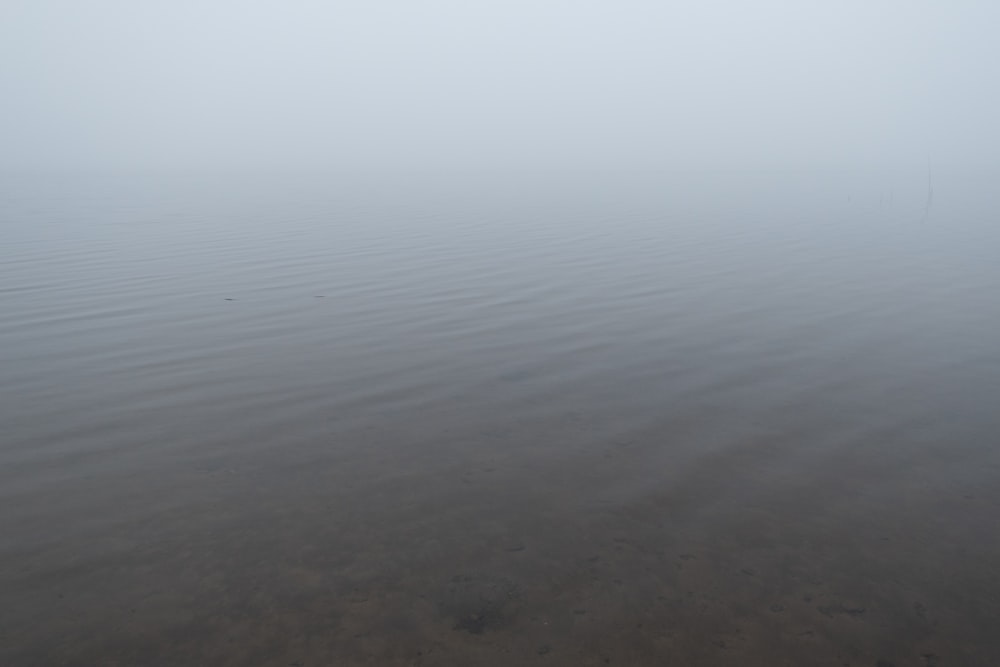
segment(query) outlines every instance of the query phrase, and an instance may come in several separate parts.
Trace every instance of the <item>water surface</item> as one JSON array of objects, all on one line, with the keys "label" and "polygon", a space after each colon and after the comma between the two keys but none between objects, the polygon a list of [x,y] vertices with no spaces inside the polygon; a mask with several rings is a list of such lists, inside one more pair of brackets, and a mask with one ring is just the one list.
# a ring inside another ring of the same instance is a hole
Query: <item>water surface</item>
[{"label": "water surface", "polygon": [[926,174],[916,173],[700,173],[299,176],[5,176],[0,183],[0,665],[652,665],[983,666],[1000,663],[1000,447],[1000,231],[1000,198],[986,174],[938,175],[929,209]]}]

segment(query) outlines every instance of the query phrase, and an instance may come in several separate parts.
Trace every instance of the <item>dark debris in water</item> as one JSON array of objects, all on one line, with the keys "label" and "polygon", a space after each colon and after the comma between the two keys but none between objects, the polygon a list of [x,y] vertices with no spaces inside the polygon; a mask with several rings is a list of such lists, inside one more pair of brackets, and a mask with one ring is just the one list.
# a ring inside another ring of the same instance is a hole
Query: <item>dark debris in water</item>
[{"label": "dark debris in water", "polygon": [[506,625],[514,611],[512,605],[520,596],[518,586],[508,578],[483,575],[474,576],[455,576],[446,590],[441,604],[443,613],[455,619],[453,629],[478,635]]},{"label": "dark debris in water", "polygon": [[836,615],[847,615],[853,617],[857,617],[863,615],[867,609],[859,607],[848,607],[839,603],[838,604],[816,607],[820,612],[829,617],[832,617]]}]

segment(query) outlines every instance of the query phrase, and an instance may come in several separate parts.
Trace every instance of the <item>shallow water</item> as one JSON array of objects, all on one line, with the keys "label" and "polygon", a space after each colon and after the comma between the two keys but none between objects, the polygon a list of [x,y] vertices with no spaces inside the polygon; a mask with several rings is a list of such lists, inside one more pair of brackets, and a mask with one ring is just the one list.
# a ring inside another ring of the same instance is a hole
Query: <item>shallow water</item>
[{"label": "shallow water", "polygon": [[673,665],[938,667],[1000,664],[1000,408],[1000,195],[985,174],[937,174],[929,209],[925,173],[696,173],[333,176],[7,176],[0,179],[0,665]]}]

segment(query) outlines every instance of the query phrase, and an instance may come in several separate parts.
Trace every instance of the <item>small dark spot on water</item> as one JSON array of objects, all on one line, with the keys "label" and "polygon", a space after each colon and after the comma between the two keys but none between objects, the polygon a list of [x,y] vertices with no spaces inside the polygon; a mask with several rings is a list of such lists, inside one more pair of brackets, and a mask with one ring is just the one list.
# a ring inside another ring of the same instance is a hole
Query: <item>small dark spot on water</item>
[{"label": "small dark spot on water", "polygon": [[748,576],[756,576],[756,572],[754,570],[747,568],[743,568],[745,569],[741,569],[741,573],[742,573]]},{"label": "small dark spot on water", "polygon": [[817,609],[823,614],[831,618],[836,615],[847,615],[853,617],[857,617],[865,613],[866,609],[858,607],[857,608],[844,606],[843,604],[839,604],[817,607]]},{"label": "small dark spot on water", "polygon": [[468,576],[455,576],[444,594],[442,601],[442,611],[456,620],[453,629],[479,635],[506,624],[509,619],[509,604],[519,597],[518,588],[515,583],[502,577],[494,577],[486,575]]},{"label": "small dark spot on water", "polygon": [[694,555],[689,553],[684,553],[679,555],[680,559],[685,561],[694,560],[698,558]]},{"label": "small dark spot on water", "polygon": [[517,552],[524,551],[526,547],[522,544],[516,544],[518,545],[513,545],[505,549],[509,552]]},{"label": "small dark spot on water", "polygon": [[234,301],[237,299],[231,298],[226,298],[223,300],[230,301]]},{"label": "small dark spot on water", "polygon": [[546,655],[552,651],[551,647],[547,645],[540,646],[537,650],[538,655]]},{"label": "small dark spot on water", "polygon": [[483,613],[475,613],[459,619],[454,628],[456,630],[463,630],[472,634],[481,634],[485,631],[487,623],[486,615]]}]

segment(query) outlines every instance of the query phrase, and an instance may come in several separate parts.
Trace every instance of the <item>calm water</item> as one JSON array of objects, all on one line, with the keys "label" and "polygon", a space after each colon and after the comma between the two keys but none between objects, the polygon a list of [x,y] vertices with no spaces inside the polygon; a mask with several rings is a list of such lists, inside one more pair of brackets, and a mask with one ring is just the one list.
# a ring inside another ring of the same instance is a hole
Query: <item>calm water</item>
[{"label": "calm water", "polygon": [[926,173],[889,174],[652,174],[441,177],[3,177],[0,192],[0,664],[15,666],[634,665],[944,667],[1000,664],[1000,193],[989,174],[937,175],[929,211]]}]

